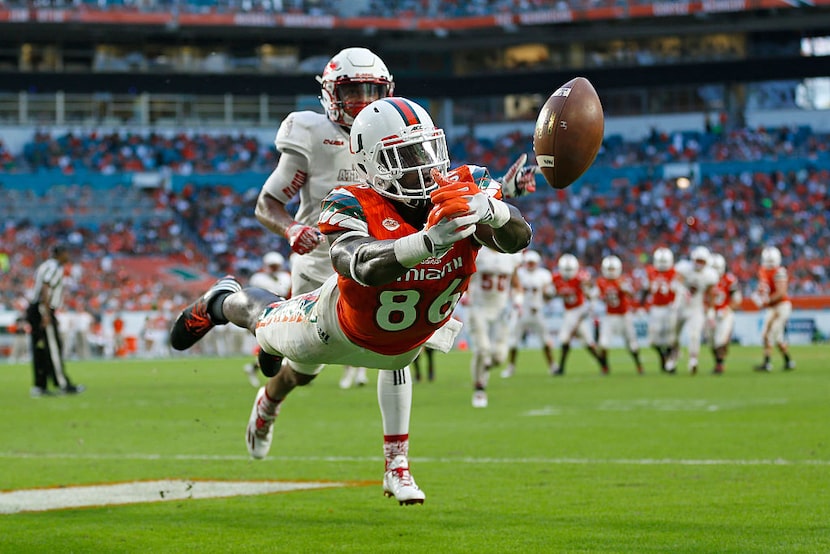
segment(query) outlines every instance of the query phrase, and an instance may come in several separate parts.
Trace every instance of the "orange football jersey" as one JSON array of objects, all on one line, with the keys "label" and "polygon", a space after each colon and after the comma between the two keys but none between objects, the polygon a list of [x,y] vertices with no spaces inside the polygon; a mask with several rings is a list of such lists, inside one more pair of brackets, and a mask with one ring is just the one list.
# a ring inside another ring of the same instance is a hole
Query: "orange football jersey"
[{"label": "orange football jersey", "polygon": [[[442,258],[431,257],[421,262],[395,281],[379,286],[364,286],[346,276],[338,275],[338,318],[343,332],[354,343],[382,354],[397,355],[410,351],[421,345],[450,318],[456,304],[467,287],[470,277],[475,271],[475,261],[479,247],[471,237],[455,243]],[[397,211],[394,202],[382,196],[368,185],[353,185],[334,189],[324,201],[319,226],[321,231],[326,234],[347,231],[363,232],[379,240],[400,238],[419,231],[404,220]]]}]

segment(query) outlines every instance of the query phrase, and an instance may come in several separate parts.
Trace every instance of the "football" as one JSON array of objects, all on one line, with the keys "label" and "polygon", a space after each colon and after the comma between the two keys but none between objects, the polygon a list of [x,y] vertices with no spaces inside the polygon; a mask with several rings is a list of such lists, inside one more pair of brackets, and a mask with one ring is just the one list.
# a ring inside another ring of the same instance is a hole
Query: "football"
[{"label": "football", "polygon": [[533,147],[539,169],[549,184],[556,189],[566,188],[580,177],[592,164],[601,146],[604,132],[604,116],[599,96],[590,81],[583,77],[577,77],[560,86],[544,103],[536,121],[533,140]]}]

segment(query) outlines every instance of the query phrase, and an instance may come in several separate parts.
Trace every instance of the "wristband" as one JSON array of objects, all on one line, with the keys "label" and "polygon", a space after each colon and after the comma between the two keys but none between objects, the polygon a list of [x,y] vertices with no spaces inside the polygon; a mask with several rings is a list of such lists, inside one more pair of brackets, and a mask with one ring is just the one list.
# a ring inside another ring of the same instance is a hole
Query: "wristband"
[{"label": "wristband", "polygon": [[510,220],[511,216],[510,210],[507,204],[494,198],[489,198],[489,200],[493,214],[493,219],[489,225],[493,228],[501,228]]},{"label": "wristband", "polygon": [[410,269],[433,254],[428,247],[425,234],[421,231],[404,237],[394,241],[393,246],[396,260],[403,266]]}]

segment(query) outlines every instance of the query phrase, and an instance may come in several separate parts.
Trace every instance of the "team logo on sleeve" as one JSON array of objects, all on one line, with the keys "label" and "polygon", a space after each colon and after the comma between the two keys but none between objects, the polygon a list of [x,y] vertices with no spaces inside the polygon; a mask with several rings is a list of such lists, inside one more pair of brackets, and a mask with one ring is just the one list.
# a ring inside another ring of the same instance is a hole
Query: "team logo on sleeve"
[{"label": "team logo on sleeve", "polygon": [[394,231],[400,227],[400,222],[392,218],[385,218],[382,222],[383,227],[390,231]]}]

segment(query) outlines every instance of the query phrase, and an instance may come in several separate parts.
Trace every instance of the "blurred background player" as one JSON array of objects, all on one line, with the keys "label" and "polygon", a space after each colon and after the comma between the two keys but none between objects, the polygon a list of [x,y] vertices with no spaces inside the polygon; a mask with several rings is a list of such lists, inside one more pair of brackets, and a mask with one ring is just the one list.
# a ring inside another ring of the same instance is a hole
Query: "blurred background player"
[{"label": "blurred background player", "polygon": [[601,275],[596,282],[599,298],[604,301],[606,308],[606,313],[602,320],[600,327],[599,347],[601,357],[607,361],[608,352],[615,336],[621,336],[626,347],[634,360],[637,373],[643,375],[643,368],[640,360],[638,343],[633,319],[634,295],[634,287],[630,278],[623,274],[622,262],[619,257],[613,255],[604,257],[601,263]]},{"label": "blurred background player", "polygon": [[786,267],[782,266],[781,253],[777,247],[769,246],[763,249],[761,255],[761,265],[758,275],[758,287],[751,297],[758,307],[766,309],[762,327],[762,335],[764,359],[755,369],[768,372],[772,370],[771,355],[773,344],[777,347],[783,357],[785,370],[791,370],[795,368],[795,362],[790,358],[788,346],[785,339],[784,331],[792,310],[792,306],[788,294],[788,273]]},{"label": "blurred background player", "polygon": [[412,363],[412,371],[414,375],[415,382],[420,382],[422,378],[421,364],[425,363],[425,373],[429,382],[433,382],[435,378],[435,362],[434,349],[426,347],[422,347],[421,351]]},{"label": "blurred background player", "polygon": [[650,343],[659,355],[661,371],[674,373],[676,364],[671,358],[671,352],[676,340],[677,320],[677,306],[675,302],[677,285],[677,278],[674,266],[674,255],[668,248],[660,247],[654,250],[652,257],[652,264],[646,267],[646,281],[642,290],[641,303],[648,309],[648,331]]},{"label": "blurred background player", "polygon": [[249,282],[249,286],[262,288],[286,299],[290,295],[291,289],[291,275],[285,266],[285,258],[279,252],[274,251],[264,254],[262,261],[262,268],[250,276]]},{"label": "blurred background player", "polygon": [[563,323],[559,331],[558,339],[561,350],[559,364],[552,367],[551,374],[555,376],[562,376],[565,372],[565,366],[572,340],[576,338],[581,339],[593,357],[599,362],[601,371],[604,375],[608,372],[606,356],[597,347],[593,325],[591,301],[587,301],[592,289],[591,278],[587,271],[581,269],[577,258],[571,253],[562,254],[557,263],[557,270],[552,275],[553,294],[561,298],[564,305]]},{"label": "blurred background player", "polygon": [[681,303],[678,320],[682,322],[683,328],[678,329],[676,340],[671,357],[676,362],[679,355],[679,339],[681,332],[686,329],[688,345],[688,367],[690,374],[696,375],[698,367],[700,350],[706,318],[706,313],[713,304],[715,286],[719,280],[717,273],[711,266],[711,256],[709,250],[704,246],[698,246],[692,249],[689,260],[681,260],[676,266],[677,275],[684,289],[682,293],[676,301]]},{"label": "blurred background player", "polygon": [[[289,298],[291,291],[291,274],[285,267],[285,257],[275,250],[264,254],[262,261],[262,268],[251,276],[249,280],[249,286],[265,289],[283,298]],[[250,384],[257,389],[261,386],[258,375],[260,368],[258,353],[253,362],[245,364],[244,369]],[[237,332],[235,328],[231,332]]]},{"label": "blurred background player", "polygon": [[508,338],[511,333],[511,323],[515,321],[515,303],[521,303],[521,287],[517,270],[522,260],[522,255],[501,253],[484,246],[479,252],[476,262],[477,272],[471,277],[465,300],[467,305],[466,318],[472,357],[471,362],[471,372],[473,387],[472,407],[485,408],[488,404],[486,389],[489,379],[489,371],[494,366],[504,363],[509,347]]},{"label": "blurred background player", "polygon": [[724,370],[724,363],[732,336],[734,325],[734,311],[741,305],[742,297],[738,280],[736,276],[727,270],[724,256],[717,253],[712,253],[712,266],[719,276],[718,282],[715,289],[711,319],[713,323],[711,328],[712,336],[711,344],[715,361],[714,374],[722,374]]},{"label": "blurred background player", "polygon": [[[279,127],[275,140],[276,149],[281,153],[277,166],[263,186],[257,201],[255,213],[260,223],[273,232],[286,238],[291,246],[291,295],[295,296],[313,290],[322,284],[333,272],[329,255],[329,245],[317,227],[321,201],[333,188],[358,182],[349,148],[349,131],[355,118],[364,107],[375,100],[392,95],[394,87],[393,78],[383,61],[370,50],[363,48],[346,48],[330,59],[318,81],[321,86],[320,100],[325,112],[301,111],[290,113]],[[357,369],[346,366],[340,382],[340,387],[349,388],[353,382],[366,383],[365,368]],[[300,200],[294,217],[287,211],[287,206],[297,195]]]},{"label": "blurred background player", "polygon": [[552,280],[552,275],[550,271],[541,265],[542,257],[537,251],[528,250],[523,253],[522,263],[517,269],[517,277],[520,287],[523,292],[523,301],[520,305],[518,319],[512,333],[508,357],[508,364],[501,373],[501,378],[508,378],[514,375],[519,346],[528,335],[535,334],[541,342],[544,356],[550,371],[554,371],[556,368],[550,343],[550,331],[544,315],[544,309],[547,302],[553,297]]}]

